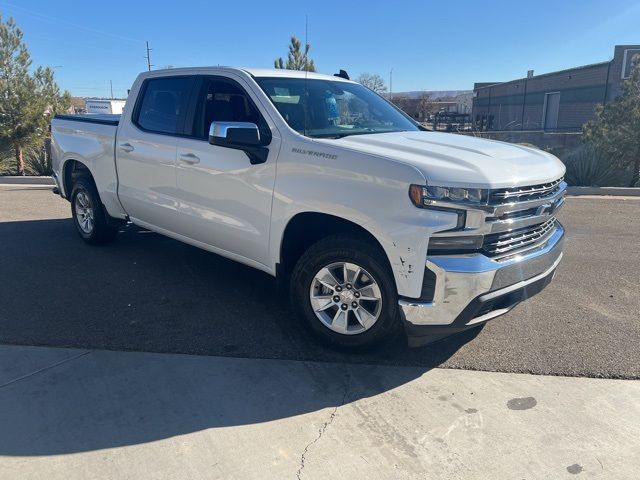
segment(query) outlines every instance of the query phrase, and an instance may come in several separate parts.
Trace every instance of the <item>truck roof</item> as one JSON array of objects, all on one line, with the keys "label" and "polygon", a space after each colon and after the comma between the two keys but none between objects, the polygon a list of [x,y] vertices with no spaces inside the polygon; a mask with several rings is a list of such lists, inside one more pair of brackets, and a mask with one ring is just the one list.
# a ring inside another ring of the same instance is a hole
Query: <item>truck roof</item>
[{"label": "truck roof", "polygon": [[182,68],[160,69],[142,73],[141,76],[153,76],[159,74],[195,74],[202,73],[203,70],[210,70],[211,73],[218,72],[227,72],[232,71],[248,73],[254,77],[269,77],[292,78],[297,78],[320,79],[327,80],[348,82],[349,80],[331,75],[322,74],[314,72],[307,72],[295,70],[279,69],[244,68],[238,67],[216,66],[204,66],[200,67],[188,67]]},{"label": "truck roof", "polygon": [[295,70],[279,69],[265,69],[243,68],[241,69],[255,77],[278,77],[297,78],[320,79],[329,80],[348,81],[342,77],[338,77],[331,75],[322,74],[314,72],[307,72]]}]

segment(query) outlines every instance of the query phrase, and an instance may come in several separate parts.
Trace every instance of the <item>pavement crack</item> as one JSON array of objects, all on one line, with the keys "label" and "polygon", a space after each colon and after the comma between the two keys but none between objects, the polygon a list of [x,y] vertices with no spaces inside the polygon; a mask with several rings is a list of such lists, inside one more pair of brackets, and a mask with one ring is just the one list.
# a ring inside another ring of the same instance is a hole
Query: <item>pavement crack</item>
[{"label": "pavement crack", "polygon": [[92,351],[86,351],[71,357],[66,358],[62,360],[46,366],[29,373],[13,379],[5,383],[0,385],[0,389],[1,388],[8,386],[17,382],[31,377],[40,373],[51,369],[63,364],[79,358],[89,354]]},{"label": "pavement crack", "polygon": [[341,403],[333,408],[329,417],[318,429],[318,435],[309,443],[305,447],[300,458],[299,468],[296,473],[297,480],[301,479],[303,468],[304,470],[309,451],[323,436],[328,428],[333,422],[336,416],[338,408],[346,404],[350,388],[351,376],[349,372],[345,373],[344,391]]}]

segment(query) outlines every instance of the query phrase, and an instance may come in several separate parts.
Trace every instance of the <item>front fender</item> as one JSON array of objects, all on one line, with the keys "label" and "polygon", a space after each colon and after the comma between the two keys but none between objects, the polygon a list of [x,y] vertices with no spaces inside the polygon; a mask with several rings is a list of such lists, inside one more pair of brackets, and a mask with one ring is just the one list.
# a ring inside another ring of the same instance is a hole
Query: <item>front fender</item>
[{"label": "front fender", "polygon": [[275,264],[279,262],[282,240],[288,222],[298,214],[308,212],[327,214],[349,221],[367,230],[380,244],[384,250],[391,266],[399,295],[414,298],[420,297],[425,267],[428,243],[431,233],[456,227],[457,215],[448,212],[432,211],[416,208],[409,199],[408,193],[410,184],[425,184],[425,179],[415,167],[388,159],[346,150],[311,141],[302,137],[298,144],[282,151],[278,161],[278,172],[274,189],[270,243],[270,254],[275,272]]}]

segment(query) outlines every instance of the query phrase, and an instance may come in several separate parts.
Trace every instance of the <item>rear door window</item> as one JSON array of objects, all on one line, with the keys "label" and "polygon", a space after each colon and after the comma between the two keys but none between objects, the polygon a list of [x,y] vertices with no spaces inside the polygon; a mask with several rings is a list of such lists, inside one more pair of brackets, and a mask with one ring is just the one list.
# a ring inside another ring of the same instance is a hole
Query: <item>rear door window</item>
[{"label": "rear door window", "polygon": [[164,134],[182,134],[184,115],[188,101],[192,81],[192,77],[164,77],[166,78],[148,79],[143,86],[143,95],[136,116],[135,123],[145,131]]}]

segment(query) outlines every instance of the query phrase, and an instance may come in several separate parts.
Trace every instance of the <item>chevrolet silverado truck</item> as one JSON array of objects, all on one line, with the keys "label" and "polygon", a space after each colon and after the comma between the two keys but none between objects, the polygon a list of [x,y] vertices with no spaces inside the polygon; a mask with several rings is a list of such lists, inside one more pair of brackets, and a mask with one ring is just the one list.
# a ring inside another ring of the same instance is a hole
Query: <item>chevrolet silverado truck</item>
[{"label": "chevrolet silverado truck", "polygon": [[80,237],[92,245],[113,241],[122,225],[128,222],[246,264],[286,281],[296,317],[328,344],[348,350],[374,346],[404,329],[412,345],[485,324],[543,289],[551,280],[562,257],[564,229],[555,217],[565,198],[564,165],[554,156],[538,149],[466,136],[428,131],[382,97],[341,73],[333,76],[294,71],[203,67],[145,72],[137,77],[121,115],[57,115],[52,121],[52,160],[57,193],[70,201],[73,220]]}]

